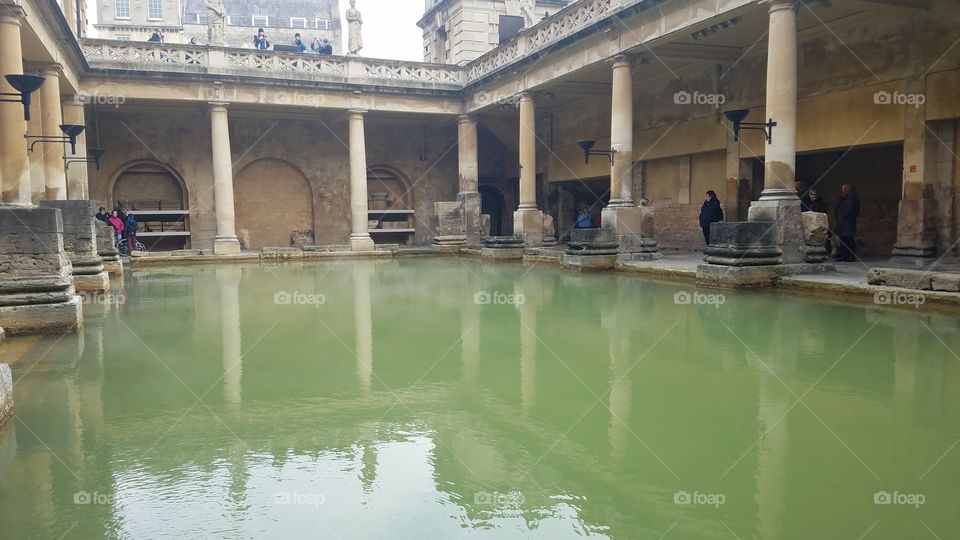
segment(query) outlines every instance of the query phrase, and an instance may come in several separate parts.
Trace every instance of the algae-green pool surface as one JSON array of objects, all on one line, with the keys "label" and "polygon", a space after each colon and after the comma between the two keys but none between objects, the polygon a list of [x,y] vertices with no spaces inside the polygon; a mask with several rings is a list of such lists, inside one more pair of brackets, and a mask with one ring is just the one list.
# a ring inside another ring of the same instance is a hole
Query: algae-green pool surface
[{"label": "algae-green pool surface", "polygon": [[0,538],[323,538],[344,539],[571,538],[662,539],[959,538],[960,528],[960,331],[956,318],[915,310],[844,304],[774,293],[697,290],[691,285],[658,283],[621,275],[581,275],[558,270],[451,258],[143,270],[127,275],[106,298],[88,296],[82,335],[8,341],[0,360],[14,363],[16,418],[0,435]]}]

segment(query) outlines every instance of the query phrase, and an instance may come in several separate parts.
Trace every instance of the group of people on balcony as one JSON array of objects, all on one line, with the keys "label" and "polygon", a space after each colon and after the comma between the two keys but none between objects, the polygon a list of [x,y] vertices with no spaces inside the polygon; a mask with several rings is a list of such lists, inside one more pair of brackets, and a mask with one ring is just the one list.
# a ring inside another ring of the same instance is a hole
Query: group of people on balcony
[{"label": "group of people on balcony", "polygon": [[[316,36],[309,47],[314,53],[322,55],[333,55],[333,47],[328,38]],[[253,39],[253,47],[259,50],[267,50],[271,48],[271,43],[263,28],[259,28],[257,33]],[[300,50],[300,52],[307,52],[307,45],[303,40],[299,32],[295,34],[292,45]]]}]

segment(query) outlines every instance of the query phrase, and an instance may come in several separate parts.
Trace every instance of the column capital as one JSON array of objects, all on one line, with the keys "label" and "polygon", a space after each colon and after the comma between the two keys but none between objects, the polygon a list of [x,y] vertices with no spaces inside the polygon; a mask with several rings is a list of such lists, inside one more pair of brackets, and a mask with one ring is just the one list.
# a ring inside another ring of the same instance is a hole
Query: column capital
[{"label": "column capital", "polygon": [[519,101],[522,102],[531,102],[531,103],[535,101],[534,98],[533,93],[529,91],[524,91],[519,94]]},{"label": "column capital", "polygon": [[62,70],[62,65],[58,63],[45,63],[40,66],[39,73],[44,77],[55,77],[60,78]]},{"label": "column capital", "polygon": [[229,105],[225,102],[212,101],[207,103],[211,112],[226,112]]},{"label": "column capital", "polygon": [[20,5],[5,3],[0,4],[0,23],[9,24],[15,24],[20,25],[22,20],[25,19],[26,15],[25,10]]},{"label": "column capital", "polygon": [[458,123],[462,124],[466,124],[468,123],[473,124],[477,123],[478,119],[477,115],[469,114],[459,114],[458,117]]},{"label": "column capital", "polygon": [[798,12],[798,8],[796,0],[757,0],[758,5],[765,5],[769,6],[769,11],[772,12],[786,10],[790,10]]},{"label": "column capital", "polygon": [[616,69],[625,67],[628,68],[632,68],[635,62],[634,57],[623,54],[614,56],[611,60],[611,68]]},{"label": "column capital", "polygon": [[347,112],[350,117],[364,117],[368,111],[367,109],[361,109],[351,108],[353,109],[348,109]]}]

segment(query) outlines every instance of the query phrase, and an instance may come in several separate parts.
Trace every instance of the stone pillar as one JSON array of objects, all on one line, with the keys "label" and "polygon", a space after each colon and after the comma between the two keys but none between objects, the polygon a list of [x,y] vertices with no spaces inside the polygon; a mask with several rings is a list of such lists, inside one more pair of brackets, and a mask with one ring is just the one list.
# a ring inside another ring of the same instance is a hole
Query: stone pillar
[{"label": "stone pillar", "polygon": [[610,187],[611,198],[608,207],[632,207],[634,203],[632,196],[633,134],[632,73],[631,61],[626,56],[618,56],[614,59],[612,78],[611,148],[617,151],[611,166]]},{"label": "stone pillar", "polygon": [[217,229],[214,245],[214,254],[218,255],[231,254],[239,254],[240,246],[235,230],[235,208],[234,203],[232,159],[229,135],[228,117],[226,104],[211,102],[210,105],[212,154],[214,183],[215,209]]},{"label": "stone pillar", "polygon": [[748,216],[749,221],[771,221],[775,223],[775,242],[780,246],[783,264],[803,263],[804,257],[804,245],[800,212],[800,203],[795,191],[797,91],[797,9],[794,0],[764,0],[769,6],[768,54],[766,100],[766,116],[778,123],[773,129],[772,140],[765,145],[765,187],[759,200],[751,206]]},{"label": "stone pillar", "polygon": [[514,234],[522,238],[527,247],[539,247],[543,244],[542,215],[536,204],[536,143],[535,120],[535,104],[532,95],[526,92],[520,95],[519,113],[520,117],[519,134],[520,173],[519,188],[519,205],[514,214]]},{"label": "stone pillar", "polygon": [[8,335],[23,334],[55,334],[78,331],[82,325],[81,299],[75,294],[72,266],[63,248],[63,226],[60,209],[40,207],[0,207],[0,301],[0,325]]},{"label": "stone pillar", "polygon": [[64,249],[71,263],[75,289],[79,292],[103,292],[109,289],[109,275],[105,272],[98,250],[96,227],[94,222],[98,204],[94,201],[84,200],[73,201],[59,200],[47,200],[41,202],[41,207],[58,208],[62,215]]},{"label": "stone pillar", "polygon": [[364,110],[350,110],[348,114],[349,122],[349,147],[350,169],[351,228],[350,245],[352,251],[372,251],[376,248],[369,232],[368,216],[367,171],[364,125]]},{"label": "stone pillar", "polygon": [[465,237],[468,245],[477,246],[482,244],[484,234],[482,229],[481,218],[481,197],[478,191],[478,150],[477,119],[469,115],[461,115],[458,120],[458,139],[459,181],[458,198],[462,211]]},{"label": "stone pillar", "polygon": [[[84,162],[75,162],[66,167],[67,198],[71,200],[83,200],[89,198],[88,177],[88,164]],[[78,99],[72,98],[62,103],[64,124],[86,125],[84,106]],[[65,154],[68,159],[87,159],[86,131],[77,137],[76,154],[69,154],[69,146],[65,147]]]},{"label": "stone pillar", "polygon": [[[31,135],[56,136],[64,135],[59,126],[65,123],[62,114],[59,81],[59,64],[48,64],[42,69],[41,74],[44,78],[44,82],[38,91],[42,114],[42,133],[31,133]],[[46,200],[67,200],[67,188],[65,168],[63,157],[69,150],[68,145],[64,143],[49,142],[37,143],[32,153],[41,152],[43,156]]]},{"label": "stone pillar", "polygon": [[633,181],[633,134],[632,67],[630,60],[624,56],[619,56],[614,59],[612,70],[611,123],[611,148],[616,150],[611,164],[610,185],[611,198],[608,206],[601,211],[601,227],[614,231],[621,259],[628,260],[642,259],[648,260],[660,257],[656,243],[653,239],[652,218],[652,208],[645,211],[649,217],[644,220],[644,210],[635,206],[632,195]]},{"label": "stone pillar", "polygon": [[[904,132],[902,196],[898,210],[897,238],[892,252],[894,256],[931,257],[935,254],[936,241],[934,187],[940,168],[937,158],[944,140],[952,139],[948,134],[937,134],[937,126],[928,124],[926,120],[925,103],[904,106]],[[925,79],[908,82],[907,92],[913,94],[924,94],[926,90]],[[952,144],[945,152],[952,153]]]},{"label": "stone pillar", "polygon": [[[0,190],[3,202],[22,205],[31,205],[31,184],[25,140],[23,136],[26,128],[22,108],[18,103],[0,103]],[[18,5],[4,4],[0,16],[0,75],[23,74],[20,26],[24,13]],[[16,91],[0,76],[0,92],[11,93]]]},{"label": "stone pillar", "polygon": [[[44,159],[43,152],[38,151],[29,154],[28,158],[31,189],[31,204],[37,204],[41,201],[46,199],[46,185],[44,173]],[[31,118],[27,125],[27,132],[33,134],[39,134],[43,132],[42,123],[42,108],[39,99],[34,99],[31,105]]]},{"label": "stone pillar", "polygon": [[122,262],[114,240],[113,227],[93,217],[93,221],[96,229],[97,243],[97,251],[104,269],[108,274],[115,275],[123,275],[123,269]]}]

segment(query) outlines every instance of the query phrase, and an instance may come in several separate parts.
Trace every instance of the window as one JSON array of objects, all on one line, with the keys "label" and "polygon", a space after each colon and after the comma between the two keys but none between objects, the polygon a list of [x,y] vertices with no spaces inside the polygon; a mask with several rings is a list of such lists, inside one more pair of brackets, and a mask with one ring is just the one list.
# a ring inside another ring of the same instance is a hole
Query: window
[{"label": "window", "polygon": [[252,26],[257,27],[265,27],[269,26],[269,17],[262,15],[252,15]]},{"label": "window", "polygon": [[163,0],[148,0],[148,20],[163,20]]},{"label": "window", "polygon": [[307,28],[306,19],[301,17],[290,17],[290,26],[294,28]]},{"label": "window", "polygon": [[315,28],[325,30],[329,29],[328,22],[328,20],[324,19],[316,19],[314,20],[315,24]]},{"label": "window", "polygon": [[130,19],[130,0],[115,0],[115,19]]}]

